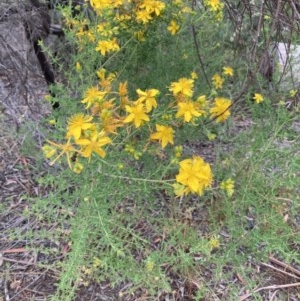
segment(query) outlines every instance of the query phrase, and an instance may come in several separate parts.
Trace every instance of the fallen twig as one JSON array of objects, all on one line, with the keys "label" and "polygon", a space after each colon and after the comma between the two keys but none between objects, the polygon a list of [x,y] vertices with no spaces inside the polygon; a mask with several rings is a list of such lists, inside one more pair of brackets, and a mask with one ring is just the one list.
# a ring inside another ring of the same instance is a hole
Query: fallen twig
[{"label": "fallen twig", "polygon": [[4,287],[5,301],[10,301],[10,299],[8,287],[8,282],[6,278],[4,282]]},{"label": "fallen twig", "polygon": [[0,253],[4,254],[11,253],[22,253],[27,251],[29,251],[24,248],[13,248],[15,249],[0,250]]},{"label": "fallen twig", "polygon": [[300,279],[300,277],[294,274],[289,273],[284,270],[282,270],[271,265],[265,263],[261,263],[261,265],[265,266],[277,271],[290,277],[297,278],[295,279]]},{"label": "fallen twig", "polygon": [[270,297],[269,301],[273,301],[275,298],[278,291],[279,290],[275,290],[271,296]]},{"label": "fallen twig", "polygon": [[[293,278],[300,279],[300,271],[299,271],[291,266],[275,258],[271,255],[269,257],[270,262],[275,264],[285,269],[281,269],[269,264],[263,263],[260,264],[283,274]],[[280,289],[285,288],[300,286],[300,282],[296,282],[298,283],[285,284],[281,285],[272,285],[255,289],[251,292],[244,295],[240,297],[240,301],[246,300],[248,298],[253,294],[263,290],[276,290]],[[272,301],[276,294],[276,292],[272,295],[271,299]],[[290,273],[286,271],[290,271],[292,273]]]},{"label": "fallen twig", "polygon": [[286,270],[288,270],[293,273],[300,277],[300,271],[285,263],[280,261],[272,256],[271,254],[269,257],[270,262],[273,263],[277,264],[277,265],[282,267]]},{"label": "fallen twig", "polygon": [[36,263],[34,262],[29,262],[21,260],[17,260],[5,257],[2,256],[3,261],[5,261],[19,264],[28,265],[36,265]]},{"label": "fallen twig", "polygon": [[253,294],[259,292],[263,290],[271,290],[285,288],[300,286],[300,282],[296,282],[298,283],[287,284],[279,285],[272,285],[264,287],[263,287],[256,289],[253,291],[240,297],[239,300],[240,301],[246,300],[248,298]]}]

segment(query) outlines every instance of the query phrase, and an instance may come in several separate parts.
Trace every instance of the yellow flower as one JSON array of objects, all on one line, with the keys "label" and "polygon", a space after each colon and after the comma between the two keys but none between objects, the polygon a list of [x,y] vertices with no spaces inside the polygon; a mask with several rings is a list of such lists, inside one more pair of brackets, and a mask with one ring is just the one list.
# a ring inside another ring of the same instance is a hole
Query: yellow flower
[{"label": "yellow flower", "polygon": [[212,78],[212,80],[213,84],[216,89],[221,89],[223,86],[224,80],[219,74],[215,74]]},{"label": "yellow flower", "polygon": [[214,107],[210,109],[211,116],[211,120],[212,119],[216,118],[216,122],[220,122],[224,121],[230,116],[230,112],[229,109],[231,105],[231,100],[224,98],[219,97],[215,98],[215,105]]},{"label": "yellow flower", "polygon": [[103,263],[99,258],[95,257],[92,259],[94,259],[93,264],[93,268],[97,269],[98,268],[102,266],[103,264]]},{"label": "yellow flower", "polygon": [[76,62],[76,66],[75,69],[76,67],[76,72],[80,73],[82,69],[82,67],[80,63],[78,62]]},{"label": "yellow flower", "polygon": [[172,4],[178,6],[182,5],[182,0],[172,0]]},{"label": "yellow flower", "polygon": [[210,10],[215,11],[221,10],[223,8],[224,4],[220,2],[222,1],[219,0],[206,0],[205,3],[210,9]]},{"label": "yellow flower", "polygon": [[71,157],[72,157],[74,153],[78,153],[78,151],[74,148],[72,144],[70,143],[71,139],[68,139],[67,143],[63,144],[58,144],[51,141],[47,140],[48,143],[52,145],[57,149],[61,150],[61,151],[56,158],[52,161],[51,161],[50,165],[53,165],[61,156],[65,154],[66,155],[68,164],[70,169],[72,169],[71,162]]},{"label": "yellow flower", "polygon": [[216,134],[209,132],[207,133],[207,137],[210,141],[215,140],[215,138],[218,136]]},{"label": "yellow flower", "polygon": [[106,76],[107,71],[103,67],[96,72],[96,73],[99,78],[99,83],[102,89],[107,92],[110,92],[111,88],[112,81],[115,79],[116,75],[114,73],[110,73]]},{"label": "yellow flower", "polygon": [[105,78],[105,74],[106,76],[107,70],[104,68],[100,68],[100,69],[96,71],[96,73],[99,79],[104,80]]},{"label": "yellow flower", "polygon": [[112,27],[112,24],[109,22],[102,22],[98,24],[96,28],[96,32],[100,34],[101,36],[106,37],[112,37],[113,35],[118,33],[118,27]]},{"label": "yellow flower", "polygon": [[177,183],[175,183],[171,186],[173,186],[174,193],[177,197],[181,197],[185,195],[186,193],[186,187],[184,185]]},{"label": "yellow flower", "polygon": [[112,0],[111,3],[112,1],[111,5],[112,4],[114,8],[117,8],[123,5],[124,4],[124,0]]},{"label": "yellow flower", "polygon": [[80,163],[76,161],[73,167],[73,171],[78,174],[81,173],[84,167],[83,164]]},{"label": "yellow flower", "polygon": [[116,130],[117,128],[122,126],[122,123],[120,119],[113,116],[113,112],[110,110],[105,109],[104,111],[103,109],[99,115],[101,122],[102,129],[107,133],[117,134]]},{"label": "yellow flower", "polygon": [[48,122],[50,125],[55,126],[56,124],[56,120],[54,119],[50,119]]},{"label": "yellow flower", "polygon": [[123,82],[125,83],[119,83],[119,95],[122,99],[122,97],[126,97],[128,93],[127,86],[127,81]]},{"label": "yellow flower", "polygon": [[147,260],[146,265],[145,263],[146,268],[148,271],[152,271],[154,267],[155,264],[154,263],[152,260]]},{"label": "yellow flower", "polygon": [[56,154],[56,150],[55,148],[51,146],[46,144],[46,145],[43,146],[42,149],[46,158],[48,159],[52,157],[52,156]]},{"label": "yellow flower", "polygon": [[130,104],[129,103],[129,99],[128,96],[124,96],[126,97],[121,97],[120,100],[120,108],[121,110],[125,110],[126,105]]},{"label": "yellow flower", "polygon": [[100,91],[99,92],[98,87],[91,87],[86,90],[85,95],[81,103],[85,104],[86,102],[86,109],[87,109],[93,104],[96,102],[101,102],[103,99],[106,93],[107,92]]},{"label": "yellow flower", "polygon": [[255,93],[253,97],[253,100],[258,104],[262,102],[263,100],[264,102],[264,97],[260,94],[259,93]]},{"label": "yellow flower", "polygon": [[184,194],[193,193],[197,193],[198,195],[202,195],[204,190],[205,189],[211,186],[213,177],[211,170],[210,165],[204,161],[200,156],[196,156],[191,159],[186,159],[180,162],[179,165],[180,166],[179,173],[176,177],[176,181],[181,184],[185,186]]},{"label": "yellow flower", "polygon": [[174,144],[174,130],[170,127],[157,124],[156,123],[156,128],[157,132],[152,134],[151,133],[150,139],[154,140],[158,140],[160,141],[163,148],[165,148],[166,147],[168,143],[173,144]]},{"label": "yellow flower", "polygon": [[114,12],[115,18],[114,16],[114,21],[117,21],[120,25],[123,28],[127,28],[127,24],[126,26],[125,22],[132,19],[132,16],[127,13],[121,13],[121,14],[118,12]]},{"label": "yellow flower", "polygon": [[180,158],[182,155],[183,150],[183,146],[179,145],[178,147],[177,145],[174,149],[175,156],[176,158]]},{"label": "yellow flower", "polygon": [[192,9],[188,6],[183,6],[181,10],[182,14],[183,13],[189,14],[194,13]]},{"label": "yellow flower", "polygon": [[180,27],[179,26],[174,20],[171,20],[171,21],[168,27],[167,28],[169,32],[173,35],[175,35],[178,31]]},{"label": "yellow flower", "polygon": [[[92,269],[90,268],[88,268],[85,266],[82,267],[82,272],[86,275],[91,275],[92,273]],[[88,284],[88,282],[83,282],[86,287]]]},{"label": "yellow flower", "polygon": [[119,170],[123,170],[124,168],[124,164],[120,163],[119,164],[118,162],[117,167]]},{"label": "yellow flower", "polygon": [[136,31],[135,34],[136,39],[141,42],[142,42],[146,41],[145,36],[145,32],[143,31]]},{"label": "yellow flower", "polygon": [[175,98],[177,104],[181,102],[183,102],[192,101],[189,99],[191,98],[187,96],[180,92],[181,93],[179,93],[173,97]]},{"label": "yellow flower", "polygon": [[161,12],[165,7],[165,3],[161,2],[162,1],[148,0],[144,0],[142,4],[138,7],[143,8],[148,12],[150,13],[154,13],[157,16],[159,16]]},{"label": "yellow flower", "polygon": [[178,82],[172,82],[171,85],[169,89],[169,91],[173,92],[174,97],[175,96],[180,93],[184,94],[183,95],[191,97],[193,94],[194,83],[193,79],[184,78],[180,78]]},{"label": "yellow flower", "polygon": [[106,153],[103,149],[102,147],[112,142],[110,138],[106,136],[105,132],[103,131],[96,136],[93,136],[89,139],[84,138],[76,141],[77,144],[83,147],[82,151],[81,153],[83,157],[91,158],[91,156],[93,152],[97,153],[101,158],[105,157]]},{"label": "yellow flower", "polygon": [[114,99],[109,99],[111,100],[104,101],[100,103],[96,103],[91,109],[91,115],[94,116],[100,113],[105,110],[110,110],[114,108],[114,102],[113,104]]},{"label": "yellow flower", "polygon": [[119,45],[118,45],[116,37],[111,40],[105,40],[99,41],[95,50],[100,52],[101,54],[101,55],[105,56],[106,54],[107,53],[111,51],[119,51],[120,49]]},{"label": "yellow flower", "polygon": [[234,72],[232,68],[228,66],[224,66],[226,67],[223,67],[223,74],[226,75],[231,76],[231,78],[234,74]]},{"label": "yellow flower", "polygon": [[92,121],[93,117],[89,116],[84,116],[84,114],[82,112],[71,117],[68,122],[68,125],[67,130],[68,128],[67,134],[67,138],[69,138],[73,136],[75,140],[79,139],[82,134],[82,131],[91,128],[93,125],[94,124],[89,121]]},{"label": "yellow flower", "polygon": [[145,24],[149,22],[151,20],[152,20],[151,14],[152,13],[146,10],[138,10],[136,13],[136,19],[137,21],[142,23]]},{"label": "yellow flower", "polygon": [[125,108],[128,113],[131,113],[125,118],[124,123],[127,123],[134,122],[136,128],[140,127],[144,121],[148,121],[150,120],[148,115],[145,113],[147,112],[145,107],[143,103],[137,103],[132,106],[126,105]]},{"label": "yellow flower", "polygon": [[197,73],[193,71],[192,73],[191,71],[191,78],[194,80],[198,78],[198,77]]},{"label": "yellow flower", "polygon": [[289,93],[290,97],[295,97],[295,95],[299,92],[295,89],[292,89],[292,91],[291,89]]},{"label": "yellow flower", "polygon": [[229,197],[231,197],[233,195],[234,191],[234,181],[230,178],[226,180],[221,182],[220,187],[220,188],[226,192]]},{"label": "yellow flower", "polygon": [[99,81],[99,83],[101,87],[104,91],[109,92],[111,91],[111,86],[112,82],[108,77],[107,79],[103,79]]},{"label": "yellow flower", "polygon": [[85,35],[88,39],[88,41],[93,43],[94,41],[95,43],[96,38],[94,32],[93,32],[90,30],[86,30],[86,25],[84,28]]},{"label": "yellow flower", "polygon": [[196,99],[196,103],[199,107],[203,109],[207,108],[208,104],[206,97],[206,95],[202,95],[200,96]]},{"label": "yellow flower", "polygon": [[52,96],[48,94],[44,96],[44,99],[49,102],[51,102],[52,97],[50,97]]},{"label": "yellow flower", "polygon": [[140,160],[139,159],[142,154],[142,153],[138,151],[132,146],[128,144],[126,144],[125,147],[125,151],[132,155],[136,160]]},{"label": "yellow flower", "polygon": [[164,120],[169,121],[173,119],[173,118],[172,114],[163,114],[161,118]]},{"label": "yellow flower", "polygon": [[193,118],[194,117],[198,117],[205,114],[205,111],[201,110],[197,110],[197,104],[191,101],[186,101],[188,102],[179,102],[178,105],[178,111],[176,115],[176,118],[183,116],[184,122],[190,122]]},{"label": "yellow flower", "polygon": [[221,248],[220,247],[220,242],[218,237],[214,236],[215,237],[211,237],[209,241],[209,245],[211,249],[212,250]]},{"label": "yellow flower", "polygon": [[90,0],[90,3],[92,7],[96,10],[99,10],[100,11],[106,8],[110,8],[109,7],[111,4],[111,0]]},{"label": "yellow flower", "polygon": [[185,61],[186,60],[189,58],[189,55],[186,53],[183,53],[182,57]]},{"label": "yellow flower", "polygon": [[137,102],[141,103],[145,102],[146,107],[146,111],[147,113],[151,111],[153,107],[156,108],[157,106],[157,102],[155,98],[159,93],[159,90],[155,89],[149,89],[145,91],[143,91],[139,89],[136,90],[136,91],[139,96]]}]

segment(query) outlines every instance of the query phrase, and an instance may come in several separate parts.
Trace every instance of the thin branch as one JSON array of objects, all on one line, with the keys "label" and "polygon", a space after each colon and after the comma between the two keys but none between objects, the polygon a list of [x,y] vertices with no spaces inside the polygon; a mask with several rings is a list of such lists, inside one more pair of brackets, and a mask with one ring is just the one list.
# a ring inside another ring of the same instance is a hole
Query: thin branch
[{"label": "thin branch", "polygon": [[300,273],[300,271],[296,269],[291,266],[284,263],[275,258],[271,255],[270,254],[269,259],[271,262],[276,264],[282,267],[286,270],[288,270],[298,276],[299,276],[298,278],[300,278]]},{"label": "thin branch", "polygon": [[266,267],[270,268],[276,271],[286,275],[290,277],[297,278],[295,279],[300,279],[300,277],[295,275],[296,274],[292,274],[280,269],[273,266],[265,263],[262,263],[260,264]]},{"label": "thin branch", "polygon": [[36,265],[36,263],[34,262],[29,262],[21,260],[17,260],[10,258],[9,258],[2,256],[2,260],[5,261],[9,262],[14,263],[25,265]]},{"label": "thin branch", "polygon": [[293,1],[290,0],[290,2],[294,12],[296,15],[299,21],[300,18],[300,15]]},{"label": "thin branch", "polygon": [[247,299],[255,293],[259,292],[263,290],[271,290],[285,288],[295,287],[300,286],[300,282],[296,282],[298,283],[287,284],[279,285],[272,285],[264,287],[263,287],[256,289],[250,293],[244,295],[239,298],[239,301],[242,301]]},{"label": "thin branch", "polygon": [[245,85],[244,85],[239,94],[232,99],[232,103],[231,104],[225,111],[211,119],[204,123],[206,125],[210,124],[211,123],[216,120],[219,116],[223,115],[224,113],[230,109],[235,105],[236,105],[241,98],[247,90],[251,84],[252,80],[251,77]]},{"label": "thin branch", "polygon": [[253,47],[252,55],[250,60],[253,64],[254,62],[256,57],[257,49],[259,43],[259,39],[261,31],[263,21],[264,13],[265,1],[263,1],[260,8],[258,24],[257,25],[257,30],[255,39],[254,44],[254,49]]},{"label": "thin branch", "polygon": [[199,61],[201,68],[202,71],[204,75],[206,82],[210,89],[212,88],[209,80],[205,71],[205,69],[203,61],[200,52],[200,48],[197,39],[195,27],[196,26],[192,25],[192,29],[193,39],[196,51],[197,57]]}]

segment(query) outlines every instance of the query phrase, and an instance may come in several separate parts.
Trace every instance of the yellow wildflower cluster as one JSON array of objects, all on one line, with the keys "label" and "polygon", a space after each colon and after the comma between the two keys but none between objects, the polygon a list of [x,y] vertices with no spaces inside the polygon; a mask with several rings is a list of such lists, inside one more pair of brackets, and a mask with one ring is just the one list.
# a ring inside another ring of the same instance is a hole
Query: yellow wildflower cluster
[{"label": "yellow wildflower cluster", "polygon": [[[83,48],[85,43],[91,43],[95,45],[95,51],[99,52],[103,56],[114,52],[118,52],[121,48],[122,33],[127,32],[131,33],[140,42],[145,41],[145,35],[148,24],[152,23],[159,19],[167,23],[165,27],[173,36],[179,31],[181,21],[185,15],[193,14],[193,10],[189,6],[188,1],[175,1],[173,4],[172,1],[146,0],[133,1],[131,0],[88,0],[91,6],[101,20],[111,20],[109,21],[103,21],[96,25],[86,19],[79,21],[71,16],[65,14],[67,24],[81,43],[81,48]],[[165,13],[168,9],[172,12],[169,18],[165,18]]]},{"label": "yellow wildflower cluster", "polygon": [[[153,88],[145,90],[136,89],[136,100],[131,100],[128,95],[127,82],[116,84],[117,78],[116,74],[110,73],[102,68],[96,72],[98,79],[98,84],[87,89],[83,95],[81,103],[85,105],[86,113],[79,113],[69,118],[67,126],[66,137],[67,142],[63,145],[49,141],[43,148],[45,155],[48,159],[55,158],[51,161],[52,165],[65,154],[69,166],[75,173],[80,173],[84,167],[83,162],[85,157],[89,162],[94,154],[102,158],[106,157],[106,147],[114,142],[111,135],[115,136],[124,129],[127,135],[143,127],[143,136],[148,130],[148,138],[146,138],[146,145],[139,147],[137,151],[130,141],[126,142],[124,150],[138,160],[147,149],[149,143],[157,141],[162,149],[174,144],[174,154],[170,162],[177,163],[182,154],[182,146],[175,146],[176,134],[182,124],[188,123],[193,124],[200,118],[206,118],[210,112],[210,117],[218,122],[226,120],[230,114],[229,109],[231,100],[217,96],[214,100],[202,95],[194,98],[194,81],[198,75],[193,71],[191,78],[181,78],[171,83],[169,89],[171,98],[168,104],[159,101],[160,91]],[[185,159],[179,162],[179,172],[176,176],[177,183],[174,187],[176,195],[180,196],[192,193],[201,195],[205,189],[211,186],[213,177],[210,165],[200,157],[194,157],[190,159]],[[118,87],[115,92],[113,87]]]},{"label": "yellow wildflower cluster", "polygon": [[171,91],[176,101],[177,105],[177,111],[176,118],[182,118],[184,122],[193,122],[196,118],[206,114],[206,113],[203,109],[205,105],[199,102],[191,100],[194,92],[194,78],[181,78],[176,82],[172,82],[168,90]]},{"label": "yellow wildflower cluster", "polygon": [[113,10],[117,11],[116,20],[122,20],[122,21],[126,20],[131,19],[132,12],[134,12],[135,18],[136,21],[145,24],[149,22],[154,18],[160,16],[164,10],[166,6],[163,1],[151,0],[136,1],[124,0],[90,0],[90,4],[99,16],[102,16],[109,13]]},{"label": "yellow wildflower cluster", "polygon": [[212,81],[214,88],[218,90],[218,89],[222,89],[225,81],[225,79],[224,77],[228,76],[233,77],[234,75],[234,71],[231,67],[227,66],[224,66],[223,69],[223,73],[222,71],[223,77],[218,73],[214,74],[213,78],[212,76]]},{"label": "yellow wildflower cluster", "polygon": [[220,0],[205,0],[206,7],[207,5],[209,8],[210,9],[213,11],[217,11],[222,9],[224,5]]},{"label": "yellow wildflower cluster", "polygon": [[223,11],[224,3],[220,0],[204,0],[204,3],[206,7],[208,7],[209,10],[214,13],[215,17],[216,20],[219,21],[222,19],[223,15]]},{"label": "yellow wildflower cluster", "polygon": [[[69,167],[76,173],[82,172],[86,162],[90,162],[93,157],[105,158],[110,146],[118,143],[118,147],[131,156],[136,160],[140,159],[144,153],[153,154],[162,154],[166,153],[172,165],[178,164],[179,171],[175,177],[174,191],[177,196],[183,196],[191,193],[200,195],[213,184],[213,175],[210,165],[198,156],[180,159],[183,155],[183,147],[176,144],[180,129],[184,126],[192,126],[208,118],[220,122],[225,121],[230,115],[231,100],[220,96],[195,95],[195,81],[199,79],[195,71],[188,76],[175,79],[168,86],[168,92],[161,96],[161,91],[152,87],[128,92],[131,83],[118,81],[120,74],[112,73],[102,67],[95,73],[95,80],[91,86],[86,89],[82,95],[81,102],[86,111],[73,115],[68,119],[64,143],[57,143],[49,140],[43,147],[46,158],[51,159],[50,164],[55,164],[65,155]],[[139,41],[144,41],[150,23],[160,18],[166,23],[164,29],[169,31],[170,35],[174,35],[180,30],[180,21],[183,14],[192,14],[192,10],[180,0],[170,1],[146,0],[135,1],[127,0],[89,0],[90,4],[99,17],[99,24],[92,24],[86,20],[79,21],[68,18],[68,23],[78,42],[78,52],[84,51],[85,44],[92,45],[91,49],[96,57],[106,61],[122,49],[122,33],[130,33],[132,37]],[[234,70],[226,65],[221,72],[215,74],[212,78],[212,83],[216,91],[222,89],[227,76],[234,76]],[[212,12],[221,12],[223,5],[220,1],[210,0],[205,2]],[[74,69],[79,74],[83,74],[84,62],[77,61]],[[126,170],[126,163],[117,162],[116,167],[120,170]],[[175,12],[166,17],[165,13],[170,5]],[[172,147],[174,151],[167,151]]]},{"label": "yellow wildflower cluster", "polygon": [[117,42],[116,38],[112,38],[114,39],[105,40],[101,40],[99,41],[95,50],[100,52],[102,56],[105,56],[107,53],[120,50],[120,48]]}]

